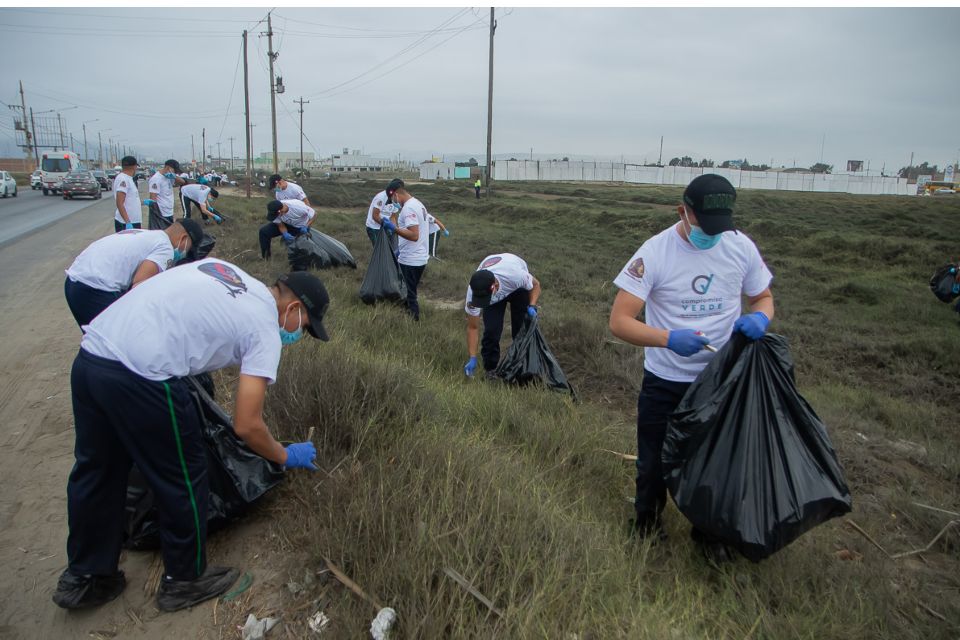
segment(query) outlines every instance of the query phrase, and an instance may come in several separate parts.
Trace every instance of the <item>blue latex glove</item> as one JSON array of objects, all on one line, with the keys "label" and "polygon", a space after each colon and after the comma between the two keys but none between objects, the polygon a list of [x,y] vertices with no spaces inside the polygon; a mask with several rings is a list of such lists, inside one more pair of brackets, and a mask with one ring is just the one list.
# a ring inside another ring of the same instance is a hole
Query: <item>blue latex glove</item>
[{"label": "blue latex glove", "polygon": [[448,237],[450,234],[448,229],[444,229],[443,231],[443,235],[446,237]]},{"label": "blue latex glove", "polygon": [[312,463],[316,457],[316,448],[312,442],[305,442],[291,444],[286,447],[287,459],[285,469],[300,468],[315,470],[318,468]]},{"label": "blue latex glove", "polygon": [[464,367],[464,371],[465,375],[472,378],[477,368],[477,360],[476,356],[472,356],[468,361]]},{"label": "blue latex glove", "polygon": [[125,223],[125,230],[129,230],[134,228],[132,222],[129,222]]},{"label": "blue latex glove", "polygon": [[143,202],[144,205],[149,207],[150,206],[157,203],[154,200],[150,199],[145,199]]},{"label": "blue latex glove", "polygon": [[381,226],[390,232],[395,232],[397,227],[390,220],[382,219]]},{"label": "blue latex glove", "polygon": [[672,351],[683,357],[689,357],[696,354],[703,349],[705,345],[709,344],[709,339],[700,332],[689,329],[680,329],[669,332],[667,347]]},{"label": "blue latex glove", "polygon": [[532,318],[536,318],[538,314],[537,308],[533,305],[529,305],[527,311],[528,316]]},{"label": "blue latex glove", "polygon": [[283,231],[282,236],[285,242],[290,243],[294,242],[294,236],[288,232],[284,232]]},{"label": "blue latex glove", "polygon": [[217,214],[213,214],[213,217],[217,224],[221,224],[223,220],[221,216]]},{"label": "blue latex glove", "polygon": [[757,340],[763,337],[769,322],[769,318],[762,312],[754,312],[742,316],[737,319],[734,324],[734,332],[739,331],[751,340]]}]

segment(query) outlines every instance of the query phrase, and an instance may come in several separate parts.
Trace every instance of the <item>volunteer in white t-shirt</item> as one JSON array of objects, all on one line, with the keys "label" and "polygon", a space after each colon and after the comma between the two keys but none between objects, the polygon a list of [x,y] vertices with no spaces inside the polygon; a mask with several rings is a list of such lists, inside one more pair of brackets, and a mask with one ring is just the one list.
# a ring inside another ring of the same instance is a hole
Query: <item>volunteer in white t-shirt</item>
[{"label": "volunteer in white t-shirt", "polygon": [[[608,321],[613,334],[626,342],[644,347],[644,376],[638,401],[636,506],[636,528],[640,534],[664,537],[660,519],[667,496],[661,470],[660,455],[668,419],[688,388],[714,355],[706,347],[722,347],[736,330],[753,340],[762,338],[775,312],[770,286],[772,276],[754,243],[745,234],[735,231],[732,214],[736,196],[735,188],[722,176],[707,173],[694,179],[685,189],[677,223],[644,242],[613,282],[619,289]],[[726,559],[727,550],[695,532],[694,537],[717,559]],[[751,312],[741,317],[741,297],[745,295]],[[644,312],[645,321],[636,319]]]},{"label": "volunteer in white t-shirt", "polygon": [[[472,378],[477,368],[478,344],[487,378],[493,378],[500,358],[500,345],[506,309],[509,304],[511,315],[511,334],[514,339],[522,327],[527,316],[537,317],[537,303],[541,294],[540,282],[529,272],[527,264],[522,258],[510,253],[488,255],[481,263],[471,278],[467,291],[464,309],[467,316],[466,334],[469,359],[464,368],[464,373]],[[484,327],[482,344],[479,335],[481,314]]]},{"label": "volunteer in white t-shirt", "polygon": [[202,219],[206,222],[211,216],[218,224],[222,223],[222,217],[209,209],[208,200],[218,198],[219,192],[215,189],[199,183],[184,184],[180,189],[180,196],[185,218],[190,218],[191,210],[195,206],[199,209]]},{"label": "volunteer in white t-shirt", "polygon": [[429,259],[429,242],[427,214],[426,207],[402,186],[395,191],[393,198],[401,207],[399,213],[394,213],[391,220],[382,220],[382,226],[391,232],[395,232],[398,237],[398,263],[407,287],[407,308],[414,320],[418,321],[420,317],[417,290],[421,278]]},{"label": "volunteer in white t-shirt", "polygon": [[133,178],[139,165],[135,157],[131,156],[126,156],[121,159],[121,171],[114,179],[113,188],[116,203],[115,218],[115,231],[120,231],[126,229],[140,229],[142,225],[142,218],[141,203],[138,188]]},{"label": "volunteer in white t-shirt", "polygon": [[315,447],[309,442],[281,446],[264,422],[262,413],[267,387],[276,380],[282,345],[294,343],[306,332],[322,340],[328,339],[322,323],[330,299],[321,281],[309,273],[290,273],[268,287],[228,262],[207,258],[166,272],[143,283],[115,302],[88,325],[71,373],[76,461],[68,481],[68,568],[61,575],[53,601],[64,609],[98,606],[119,596],[126,582],[118,567],[125,521],[124,496],[131,464],[135,462],[153,492],[158,512],[164,569],[156,601],[162,612],[183,609],[222,594],[239,576],[236,569],[208,566],[205,551],[209,486],[204,439],[199,415],[184,377],[239,365],[239,380],[235,396],[233,430],[254,453],[286,468],[314,469]]},{"label": "volunteer in white t-shirt", "polygon": [[297,236],[308,232],[316,218],[316,211],[299,200],[288,200],[280,201],[276,200],[268,203],[267,208],[268,223],[260,227],[258,234],[262,258],[267,259],[271,257],[271,243],[273,238],[281,236],[287,244],[291,243]]},{"label": "volunteer in white t-shirt", "polygon": [[445,237],[449,236],[449,232],[445,225],[437,218],[433,215],[427,212],[426,217],[428,224],[429,236],[428,245],[431,258],[439,259],[436,255],[436,250],[438,243],[439,234],[442,233]]},{"label": "volunteer in white t-shirt", "polygon": [[[377,193],[373,198],[369,206],[365,224],[366,232],[370,240],[372,245],[375,245],[377,236],[381,227],[382,218],[389,218],[393,211],[393,207],[386,189]],[[393,185],[395,181],[390,183]]]},{"label": "volunteer in white t-shirt", "polygon": [[98,240],[91,244],[77,257],[66,271],[65,296],[72,314],[80,327],[86,325],[129,289],[170,268],[183,259],[194,254],[193,247],[200,245],[204,233],[198,222],[191,220],[181,220],[162,230],[124,230]]},{"label": "volunteer in white t-shirt", "polygon": [[281,201],[286,200],[299,200],[308,206],[312,206],[304,191],[298,184],[288,181],[278,174],[273,174],[269,180],[270,188],[275,190],[275,200]]},{"label": "volunteer in white t-shirt", "polygon": [[162,229],[173,222],[174,216],[174,186],[186,184],[177,175],[181,169],[178,161],[171,159],[166,161],[162,169],[158,169],[149,180],[148,185],[149,198],[144,203],[152,215],[149,219],[149,229]]}]

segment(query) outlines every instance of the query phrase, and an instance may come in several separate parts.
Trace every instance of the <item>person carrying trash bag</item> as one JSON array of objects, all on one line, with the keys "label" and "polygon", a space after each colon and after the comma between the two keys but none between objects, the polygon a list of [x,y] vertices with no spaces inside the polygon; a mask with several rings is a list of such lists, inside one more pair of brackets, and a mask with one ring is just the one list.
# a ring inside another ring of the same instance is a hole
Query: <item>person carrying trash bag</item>
[{"label": "person carrying trash bag", "polygon": [[399,207],[392,202],[397,189],[406,186],[402,179],[395,178],[388,184],[386,188],[375,195],[370,203],[365,223],[365,229],[371,244],[375,246],[383,220],[389,220],[393,214],[399,212]]},{"label": "person carrying trash bag", "polygon": [[154,230],[164,229],[174,222],[174,186],[182,186],[186,183],[176,175],[180,172],[180,166],[178,161],[174,159],[168,159],[162,169],[158,169],[148,181],[148,191],[149,197],[143,203],[148,207],[149,221],[149,229]]},{"label": "person carrying trash bag", "polygon": [[70,375],[75,428],[75,461],[67,487],[69,533],[67,543],[68,566],[60,578],[52,600],[60,607],[74,609],[101,605],[118,597],[125,587],[124,573],[118,569],[126,519],[125,496],[131,465],[135,462],[154,494],[159,518],[164,570],[156,601],[161,611],[176,611],[216,597],[228,589],[240,574],[234,569],[207,565],[206,544],[209,484],[202,424],[185,378],[238,364],[240,373],[235,398],[234,431],[253,452],[286,468],[314,469],[315,447],[310,441],[282,446],[272,436],[262,414],[267,387],[276,380],[282,346],[296,343],[305,333],[324,341],[329,339],[322,323],[330,300],[322,281],[308,273],[286,274],[268,287],[229,262],[208,258],[151,278],[114,303],[88,325]]},{"label": "person carrying trash bag", "polygon": [[403,187],[398,187],[393,196],[394,202],[401,206],[399,213],[393,213],[393,220],[383,220],[382,225],[386,230],[399,236],[397,248],[397,259],[404,278],[407,291],[406,301],[408,311],[414,321],[420,321],[420,312],[417,289],[429,259],[427,210],[423,203]]},{"label": "person carrying trash bag", "polygon": [[267,208],[267,215],[268,223],[260,227],[258,234],[262,258],[267,259],[271,257],[271,243],[273,238],[281,236],[287,244],[292,243],[296,236],[306,233],[312,225],[316,218],[316,213],[314,209],[299,200],[275,200],[268,203]]},{"label": "person carrying trash bag", "polygon": [[[510,253],[488,255],[480,264],[471,279],[467,290],[464,309],[467,317],[466,336],[469,359],[464,367],[465,376],[472,377],[476,371],[479,345],[486,379],[495,379],[500,357],[500,344],[506,311],[509,305],[511,313],[511,333],[514,340],[523,327],[525,317],[537,317],[537,303],[541,294],[540,282],[529,272],[527,264],[522,258]],[[482,315],[484,330],[481,344],[479,329]]]},{"label": "person carrying trash bag", "polygon": [[66,272],[64,287],[67,304],[77,323],[81,328],[89,323],[105,309],[132,288],[178,264],[183,260],[193,259],[204,240],[203,228],[194,220],[183,219],[170,225],[162,231],[124,230],[95,241],[77,256]]},{"label": "person carrying trash bag", "polygon": [[[680,221],[645,241],[613,281],[619,289],[611,310],[609,325],[612,334],[625,342],[644,347],[644,375],[638,399],[635,526],[636,533],[659,540],[665,538],[660,516],[667,500],[660,458],[668,420],[691,384],[712,359],[715,348],[722,347],[736,331],[755,341],[763,336],[774,315],[774,300],[769,287],[773,278],[754,242],[734,228],[733,212],[737,192],[727,179],[713,173],[695,177],[687,186],[677,209]],[[726,547],[695,532],[691,534],[709,556],[721,561],[732,557]],[[750,312],[741,316],[741,296],[746,296]],[[645,312],[645,320],[637,319]]]}]

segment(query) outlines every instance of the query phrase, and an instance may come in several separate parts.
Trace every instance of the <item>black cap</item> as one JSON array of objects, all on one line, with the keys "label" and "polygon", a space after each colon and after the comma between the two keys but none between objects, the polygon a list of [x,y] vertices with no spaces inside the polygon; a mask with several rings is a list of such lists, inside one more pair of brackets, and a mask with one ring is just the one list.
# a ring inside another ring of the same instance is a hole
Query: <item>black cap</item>
[{"label": "black cap", "polygon": [[177,222],[184,228],[191,240],[191,248],[187,256],[191,256],[195,255],[197,249],[203,241],[204,233],[202,226],[196,220],[189,218],[183,218]]},{"label": "black cap", "polygon": [[212,188],[210,188],[210,194],[213,198],[217,198],[219,197],[219,193],[216,189]]},{"label": "black cap", "polygon": [[325,287],[319,278],[307,272],[299,271],[280,276],[277,280],[290,289],[304,306],[308,314],[310,322],[306,331],[315,338],[325,341],[329,341],[329,337],[322,323],[323,318],[329,305],[329,297]]},{"label": "black cap", "polygon": [[132,156],[124,156],[121,160],[121,167],[136,166],[140,166],[136,158]]},{"label": "black cap", "polygon": [[280,174],[272,174],[269,179],[269,186],[272,190],[283,178]]},{"label": "black cap", "polygon": [[173,169],[176,173],[180,173],[181,169],[178,161],[174,159],[169,159],[165,161],[164,166],[168,166]]},{"label": "black cap", "polygon": [[472,296],[471,306],[478,308],[485,308],[490,305],[493,292],[492,288],[496,280],[494,275],[490,270],[482,269],[475,272],[471,278],[470,285]]},{"label": "black cap", "polygon": [[691,181],[686,188],[683,195],[683,202],[692,209],[702,230],[709,235],[716,235],[725,231],[735,230],[732,214],[736,198],[736,191],[732,184],[724,177],[716,174],[704,174]]},{"label": "black cap", "polygon": [[283,203],[278,200],[273,200],[267,204],[267,219],[271,222],[275,220],[283,206]]},{"label": "black cap", "polygon": [[386,191],[387,196],[392,198],[393,194],[399,189],[405,188],[405,185],[404,181],[398,178],[395,178],[388,184],[385,191]]}]

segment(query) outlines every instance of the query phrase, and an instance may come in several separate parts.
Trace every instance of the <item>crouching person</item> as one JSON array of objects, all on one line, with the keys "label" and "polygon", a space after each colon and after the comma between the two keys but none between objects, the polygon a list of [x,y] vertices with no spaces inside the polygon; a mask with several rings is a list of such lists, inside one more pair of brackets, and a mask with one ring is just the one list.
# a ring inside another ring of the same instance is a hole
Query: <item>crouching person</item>
[{"label": "crouching person", "polygon": [[100,314],[88,327],[72,369],[71,386],[75,424],[75,462],[67,486],[69,534],[67,544],[68,567],[61,576],[52,600],[65,609],[99,606],[116,598],[124,590],[125,577],[118,567],[124,528],[127,479],[132,463],[136,463],[154,494],[159,517],[164,572],[156,600],[161,611],[179,610],[218,596],[229,588],[240,573],[235,569],[208,565],[206,553],[208,478],[201,424],[184,377],[239,364],[240,372],[235,404],[234,429],[256,454],[288,468],[312,468],[316,452],[311,442],[281,446],[272,435],[262,417],[266,388],[276,380],[282,345],[295,343],[305,332],[318,339],[329,340],[322,323],[330,299],[321,280],[307,273],[290,273],[268,287],[228,262],[208,258],[170,271],[141,284]]}]

